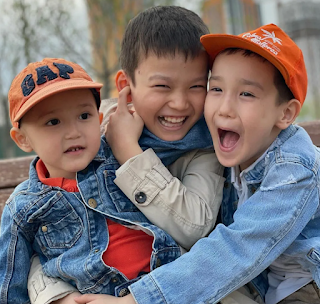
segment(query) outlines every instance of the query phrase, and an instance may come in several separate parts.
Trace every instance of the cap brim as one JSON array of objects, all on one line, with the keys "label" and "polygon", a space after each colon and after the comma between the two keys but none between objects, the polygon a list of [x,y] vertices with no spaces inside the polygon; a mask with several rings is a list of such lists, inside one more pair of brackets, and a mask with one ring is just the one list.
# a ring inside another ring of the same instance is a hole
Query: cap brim
[{"label": "cap brim", "polygon": [[42,88],[37,92],[32,95],[22,106],[17,113],[14,118],[14,122],[18,122],[25,114],[27,112],[38,103],[44,99],[57,93],[74,89],[98,89],[102,88],[103,84],[90,81],[83,79],[67,79],[69,80],[60,81],[52,83]]},{"label": "cap brim", "polygon": [[280,72],[285,79],[286,83],[290,83],[290,78],[289,74],[287,70],[281,62],[274,56],[270,52],[259,46],[255,43],[243,38],[239,36],[230,35],[224,34],[207,34],[200,38],[202,44],[209,55],[212,61],[213,61],[220,52],[226,49],[231,48],[239,48],[251,51],[258,54],[263,57],[276,67]]}]

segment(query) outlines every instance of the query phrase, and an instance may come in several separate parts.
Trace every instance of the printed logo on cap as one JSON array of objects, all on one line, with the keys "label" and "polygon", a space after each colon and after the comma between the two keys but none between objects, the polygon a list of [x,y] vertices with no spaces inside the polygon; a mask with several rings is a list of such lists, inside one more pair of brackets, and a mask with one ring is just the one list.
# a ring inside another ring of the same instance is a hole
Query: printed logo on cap
[{"label": "printed logo on cap", "polygon": [[261,31],[265,33],[261,36],[256,33],[246,33],[242,35],[242,38],[249,40],[254,43],[260,46],[260,47],[269,51],[273,54],[277,56],[280,51],[281,51],[279,47],[276,44],[282,45],[282,41],[281,39],[276,37],[274,31],[270,32],[262,28],[261,27]]}]

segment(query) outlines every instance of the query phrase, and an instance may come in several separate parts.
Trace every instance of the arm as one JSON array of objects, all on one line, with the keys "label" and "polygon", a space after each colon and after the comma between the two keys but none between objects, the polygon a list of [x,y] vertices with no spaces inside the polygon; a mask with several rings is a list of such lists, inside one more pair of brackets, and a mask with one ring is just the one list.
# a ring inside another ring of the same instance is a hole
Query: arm
[{"label": "arm", "polygon": [[53,303],[58,304],[67,303],[71,304],[76,303],[73,298],[80,295],[76,288],[60,279],[56,278],[47,277],[43,272],[38,255],[33,257],[28,279],[28,291],[31,304],[42,304]]},{"label": "arm", "polygon": [[[223,168],[219,163],[213,150],[202,150],[192,151],[180,158],[167,169],[151,148],[129,160],[116,171],[117,176],[114,182],[151,222],[165,230],[183,247],[189,249],[199,239],[208,235],[214,227],[221,202],[224,178],[222,176],[223,172]],[[135,196],[140,192],[146,193],[146,200],[142,203],[137,202]]]},{"label": "arm", "polygon": [[319,202],[319,196],[317,182],[312,171],[308,169],[303,165],[296,163],[292,163],[285,169],[288,177],[294,176],[294,180],[279,181],[277,172],[284,169],[279,162],[273,165],[260,187],[234,214],[234,223],[227,227],[220,223],[207,238],[200,239],[188,252],[172,263],[161,266],[129,287],[134,298],[139,304],[198,303],[216,303],[228,294],[242,286],[254,278],[265,269],[282,253],[291,245],[316,212]]},{"label": "arm", "polygon": [[30,243],[26,236],[15,220],[13,218],[10,208],[15,207],[9,204],[8,203],[3,210],[1,221],[0,236],[0,304],[13,303],[29,303],[27,288],[27,280],[30,264],[30,259],[33,251]]}]

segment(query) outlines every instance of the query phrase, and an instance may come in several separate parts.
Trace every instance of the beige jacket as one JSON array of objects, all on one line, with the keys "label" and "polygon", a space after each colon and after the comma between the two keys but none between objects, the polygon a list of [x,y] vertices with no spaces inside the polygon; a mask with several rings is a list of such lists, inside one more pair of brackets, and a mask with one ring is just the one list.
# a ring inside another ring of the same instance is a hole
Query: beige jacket
[{"label": "beige jacket", "polygon": [[[180,246],[188,250],[199,239],[208,235],[214,227],[222,198],[222,192],[224,180],[223,176],[223,168],[219,163],[213,150],[196,150],[189,152],[166,168],[151,148],[141,154],[129,160],[116,171],[115,183],[146,216],[151,222],[165,230],[175,239]],[[46,304],[63,297],[77,289],[59,279],[49,278],[44,275],[38,258],[36,257],[33,261],[29,275],[28,286],[30,301],[35,304]],[[143,192],[146,196],[146,201],[141,204],[134,199],[137,192]],[[116,106],[112,105],[103,111],[108,114],[114,110]]]}]

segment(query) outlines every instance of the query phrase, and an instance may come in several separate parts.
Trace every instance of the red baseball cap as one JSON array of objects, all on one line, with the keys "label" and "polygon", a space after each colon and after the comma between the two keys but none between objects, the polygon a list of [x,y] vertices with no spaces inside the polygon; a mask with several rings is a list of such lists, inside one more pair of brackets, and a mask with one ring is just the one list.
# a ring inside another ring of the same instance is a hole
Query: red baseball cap
[{"label": "red baseball cap", "polygon": [[69,90],[86,88],[91,89],[96,89],[98,93],[103,85],[100,83],[93,82],[91,78],[81,66],[72,62],[59,58],[45,58],[41,61],[31,63],[18,74],[13,80],[8,94],[9,108],[9,113],[11,122],[14,127],[18,127],[18,122],[31,108],[44,99],[60,92]]},{"label": "red baseball cap", "polygon": [[308,82],[306,69],[302,51],[286,33],[275,24],[268,24],[249,32],[238,35],[218,34],[209,34],[205,35],[200,38],[202,44],[213,61],[220,52],[228,48],[239,48],[251,51],[258,54],[266,59],[278,69],[282,75],[288,87],[291,91],[296,99],[302,104],[304,103],[307,91]]}]

